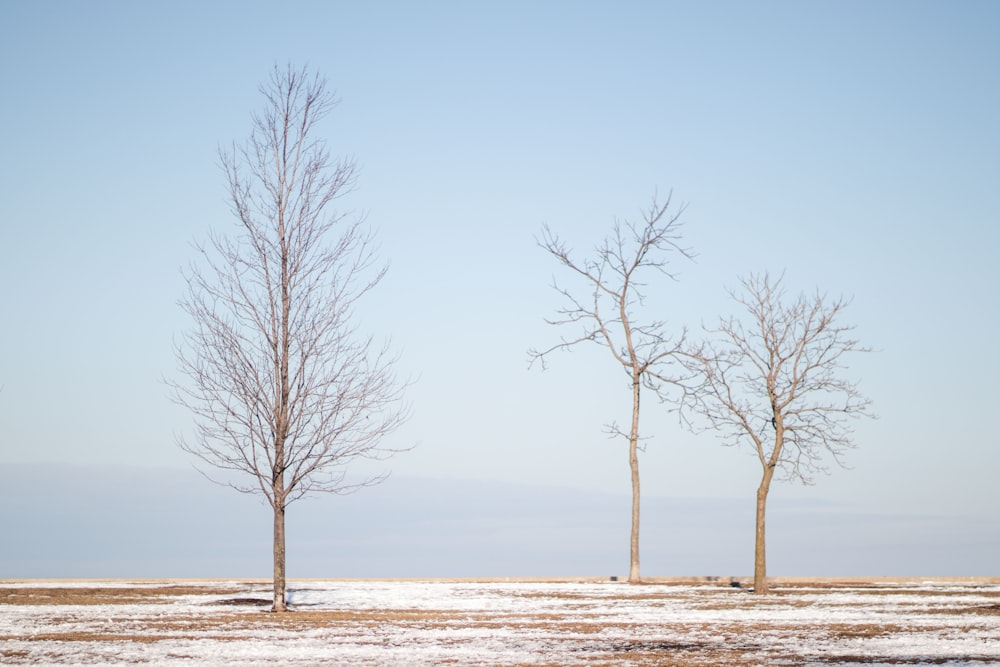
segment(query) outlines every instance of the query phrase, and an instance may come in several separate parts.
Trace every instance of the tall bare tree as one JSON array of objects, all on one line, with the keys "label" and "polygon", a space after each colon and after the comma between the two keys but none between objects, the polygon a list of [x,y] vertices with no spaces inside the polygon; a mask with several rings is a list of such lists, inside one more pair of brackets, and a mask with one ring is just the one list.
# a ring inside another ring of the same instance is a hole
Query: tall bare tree
[{"label": "tall bare tree", "polygon": [[337,102],[323,78],[304,69],[276,68],[260,91],[266,100],[262,113],[252,115],[253,131],[246,143],[219,152],[228,183],[231,208],[238,222],[231,234],[211,234],[207,243],[198,247],[201,260],[186,272],[187,294],[179,303],[194,323],[175,350],[183,380],[171,382],[174,399],[194,414],[195,428],[191,439],[180,438],[181,447],[213,467],[238,473],[219,480],[245,493],[262,493],[273,510],[273,611],[285,611],[285,513],[289,503],[311,492],[343,493],[380,480],[349,481],[346,466],[359,458],[380,458],[393,453],[380,444],[407,416],[401,400],[404,386],[394,375],[395,356],[368,336],[360,335],[353,315],[356,302],[378,284],[387,269],[375,259],[372,235],[362,220],[333,211],[333,202],[351,189],[357,174],[353,160],[332,160],[324,141],[315,136],[316,127]]},{"label": "tall bare tree", "polygon": [[629,583],[640,583],[639,531],[640,523],[640,483],[638,453],[640,449],[640,398],[643,387],[655,392],[661,400],[667,397],[669,387],[684,388],[684,366],[675,363],[684,346],[685,330],[675,336],[669,335],[665,321],[640,318],[638,312],[643,304],[646,278],[658,276],[676,280],[676,274],[669,269],[671,256],[691,259],[690,251],[682,246],[679,219],[685,207],[669,212],[671,196],[661,205],[654,196],[650,207],[642,212],[642,223],[615,219],[612,233],[595,248],[593,257],[575,260],[565,244],[545,225],[539,245],[559,263],[570,270],[585,286],[580,292],[582,297],[554,282],[553,286],[569,304],[558,311],[558,317],[545,320],[550,324],[577,328],[577,334],[545,350],[529,350],[529,358],[544,365],[547,356],[557,350],[565,350],[581,343],[595,343],[607,348],[615,362],[627,374],[632,403],[630,426],[626,431],[613,422],[606,427],[609,434],[627,439],[632,492]]},{"label": "tall bare tree", "polygon": [[732,298],[745,308],[746,321],[732,317],[721,320],[718,328],[709,332],[713,336],[697,354],[687,357],[693,370],[699,370],[705,383],[694,404],[729,445],[748,444],[756,453],[762,472],[756,495],[756,526],[754,568],[754,592],[763,594],[769,592],[766,570],[765,524],[768,493],[776,471],[781,470],[786,477],[810,484],[816,472],[827,472],[824,454],[841,466],[844,452],[853,446],[851,419],[870,415],[870,400],[859,391],[857,384],[842,377],[846,354],[870,351],[850,335],[854,327],[839,324],[841,313],[848,304],[843,298],[830,299],[819,293],[787,300],[779,278],[773,281],[767,273],[741,279],[742,292],[730,291]]}]

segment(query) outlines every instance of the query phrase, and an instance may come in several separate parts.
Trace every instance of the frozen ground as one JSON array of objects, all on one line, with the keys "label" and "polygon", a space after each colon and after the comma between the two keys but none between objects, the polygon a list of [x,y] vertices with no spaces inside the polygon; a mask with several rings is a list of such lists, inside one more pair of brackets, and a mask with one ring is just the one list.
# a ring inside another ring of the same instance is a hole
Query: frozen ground
[{"label": "frozen ground", "polygon": [[290,584],[290,601],[298,611],[280,616],[265,612],[266,582],[190,581],[146,582],[0,582],[0,664],[332,665],[908,665],[1000,665],[1000,580],[912,582],[862,581],[787,582],[776,587],[774,596],[755,596],[726,582],[635,586],[608,582],[303,581]]}]

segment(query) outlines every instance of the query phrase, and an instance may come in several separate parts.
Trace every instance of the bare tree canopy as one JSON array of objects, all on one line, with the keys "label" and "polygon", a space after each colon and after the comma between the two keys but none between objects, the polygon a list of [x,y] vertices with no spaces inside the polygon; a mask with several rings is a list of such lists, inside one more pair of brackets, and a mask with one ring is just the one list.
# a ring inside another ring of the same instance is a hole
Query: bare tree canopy
[{"label": "bare tree canopy", "polygon": [[842,377],[848,353],[871,351],[852,336],[853,327],[838,322],[848,302],[841,298],[831,299],[820,293],[788,300],[780,282],[764,274],[741,279],[742,291],[730,294],[745,309],[745,319],[724,318],[701,350],[687,358],[692,369],[700,372],[705,383],[701,391],[688,395],[697,398],[693,405],[721,435],[727,445],[750,445],[761,464],[762,476],[757,495],[757,533],[755,555],[755,592],[766,593],[765,526],[766,497],[776,470],[786,477],[811,484],[815,473],[827,471],[827,458],[843,466],[843,454],[853,446],[851,423],[853,418],[870,415],[870,400],[861,393],[857,384]]},{"label": "bare tree canopy", "polygon": [[640,398],[642,387],[653,390],[662,400],[668,398],[670,387],[685,390],[686,368],[676,361],[684,346],[686,331],[671,336],[664,321],[642,319],[639,314],[644,302],[644,291],[650,278],[677,279],[669,261],[675,257],[691,259],[691,252],[681,245],[680,219],[684,206],[670,212],[671,197],[661,204],[654,195],[649,208],[642,212],[642,223],[615,220],[612,233],[597,246],[592,257],[574,259],[566,245],[546,225],[538,244],[560,264],[571,271],[585,286],[579,293],[560,287],[556,281],[552,284],[568,304],[559,310],[556,318],[546,320],[549,324],[577,329],[574,335],[547,349],[529,351],[529,358],[544,365],[549,354],[583,343],[595,343],[606,348],[628,377],[632,400],[632,418],[627,432],[613,422],[607,427],[610,433],[628,438],[632,493],[629,583],[640,583],[639,546],[640,484],[638,467]]},{"label": "bare tree canopy", "polygon": [[350,219],[331,205],[352,188],[358,171],[353,160],[333,160],[324,141],[315,136],[316,126],[337,103],[322,76],[290,67],[275,69],[260,90],[266,100],[263,111],[252,116],[253,132],[244,144],[219,151],[237,227],[229,234],[212,233],[207,243],[198,247],[200,261],[186,272],[187,293],[180,303],[193,323],[175,352],[184,381],[172,383],[174,399],[194,414],[193,438],[179,440],[182,448],[214,467],[241,474],[224,480],[239,491],[263,493],[275,513],[275,611],[284,610],[284,512],[288,504],[310,492],[347,492],[360,484],[347,481],[347,465],[360,458],[379,458],[393,453],[380,444],[407,416],[401,399],[404,386],[394,375],[395,358],[388,348],[359,332],[353,313],[357,301],[377,285],[387,269],[376,261],[372,236],[361,217]]}]

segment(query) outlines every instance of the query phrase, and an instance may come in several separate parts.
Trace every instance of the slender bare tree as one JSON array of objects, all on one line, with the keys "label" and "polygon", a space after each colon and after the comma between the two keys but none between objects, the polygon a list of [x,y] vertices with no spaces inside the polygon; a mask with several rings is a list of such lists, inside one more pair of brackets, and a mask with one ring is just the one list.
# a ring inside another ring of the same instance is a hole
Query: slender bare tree
[{"label": "slender bare tree", "polygon": [[695,409],[706,417],[711,427],[721,432],[725,445],[749,444],[758,457],[762,473],[756,496],[756,526],[754,568],[754,592],[769,593],[766,569],[765,526],[767,495],[776,471],[780,469],[785,476],[810,485],[816,472],[827,472],[824,454],[841,466],[844,452],[853,446],[850,419],[870,414],[870,401],[858,390],[858,385],[841,377],[847,353],[871,351],[850,336],[854,327],[841,325],[838,321],[848,302],[841,298],[831,300],[819,293],[787,301],[779,278],[772,281],[767,273],[742,279],[742,292],[730,291],[731,297],[745,308],[746,323],[734,317],[722,320],[702,349],[688,357],[689,367],[700,372],[704,381],[703,391],[693,394]]},{"label": "slender bare tree", "polygon": [[182,379],[170,383],[174,400],[194,413],[195,428],[191,439],[179,438],[181,448],[222,471],[236,471],[218,480],[243,492],[263,494],[273,510],[273,611],[285,611],[285,512],[291,502],[311,492],[343,493],[381,480],[385,475],[351,482],[346,467],[360,458],[380,458],[393,453],[382,445],[382,438],[398,427],[407,415],[402,400],[404,385],[394,376],[395,356],[368,336],[360,335],[353,315],[356,302],[378,284],[387,269],[375,259],[372,235],[362,219],[335,212],[331,203],[351,189],[357,175],[354,160],[332,160],[324,141],[315,137],[316,125],[337,102],[323,78],[304,69],[276,68],[260,90],[266,101],[262,113],[252,115],[253,131],[246,143],[219,152],[228,183],[231,208],[238,222],[232,234],[211,234],[207,243],[198,246],[200,261],[186,272],[187,294],[180,302],[193,324],[175,350]]},{"label": "slender bare tree", "polygon": [[538,244],[559,263],[570,270],[586,285],[581,299],[554,281],[553,286],[569,304],[558,311],[558,317],[545,320],[552,325],[578,327],[578,333],[545,350],[530,349],[529,358],[544,365],[548,355],[557,350],[565,350],[581,343],[595,343],[607,348],[614,360],[628,376],[632,403],[631,421],[627,431],[612,422],[606,427],[609,435],[627,438],[632,491],[629,583],[640,583],[639,531],[640,523],[640,483],[638,453],[640,449],[640,399],[643,386],[662,399],[668,398],[668,387],[684,389],[686,368],[675,361],[684,347],[686,330],[670,336],[665,321],[639,319],[637,311],[643,305],[647,277],[658,275],[676,280],[676,274],[669,270],[671,256],[692,257],[689,250],[681,246],[680,219],[684,206],[670,213],[671,196],[661,205],[654,196],[649,208],[642,212],[642,223],[615,220],[612,233],[596,248],[593,257],[576,260],[563,242],[546,225]]}]

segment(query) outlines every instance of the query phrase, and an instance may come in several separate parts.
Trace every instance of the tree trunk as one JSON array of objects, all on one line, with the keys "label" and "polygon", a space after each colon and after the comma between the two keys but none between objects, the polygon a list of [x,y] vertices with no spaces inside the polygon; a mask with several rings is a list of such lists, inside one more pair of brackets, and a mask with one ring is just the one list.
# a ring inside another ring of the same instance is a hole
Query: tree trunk
[{"label": "tree trunk", "polygon": [[630,556],[630,567],[628,581],[631,585],[641,583],[639,556],[640,498],[640,485],[638,455],[638,442],[639,406],[641,382],[639,376],[633,374],[633,411],[629,442],[629,461],[631,474],[632,496],[631,521]]},{"label": "tree trunk", "polygon": [[271,495],[270,499],[273,510],[273,612],[287,612],[286,599],[286,578],[285,573],[286,559],[285,514],[287,503],[287,492],[284,473],[285,459],[284,421],[283,414],[279,414],[277,421],[279,434],[274,443],[274,459],[271,466],[272,474]]},{"label": "tree trunk", "polygon": [[765,527],[766,513],[766,503],[770,485],[774,472],[774,466],[767,466],[756,494],[756,525],[754,571],[754,594],[765,594],[769,593],[766,569]]},{"label": "tree trunk", "polygon": [[286,599],[286,585],[285,564],[286,560],[285,541],[285,510],[284,503],[275,502],[274,511],[273,556],[273,601],[272,612],[287,612]]}]

